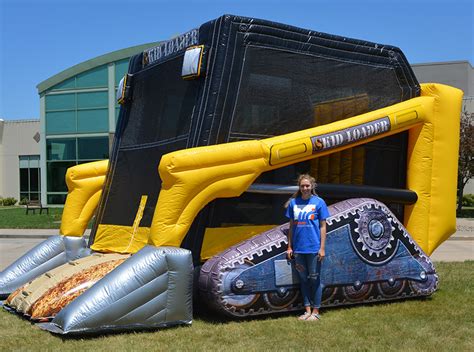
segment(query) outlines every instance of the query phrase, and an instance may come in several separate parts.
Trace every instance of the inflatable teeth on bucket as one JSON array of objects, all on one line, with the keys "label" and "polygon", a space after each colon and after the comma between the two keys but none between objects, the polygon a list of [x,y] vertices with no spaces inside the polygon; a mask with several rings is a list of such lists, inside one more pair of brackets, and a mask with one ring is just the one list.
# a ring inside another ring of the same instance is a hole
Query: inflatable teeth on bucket
[{"label": "inflatable teeth on bucket", "polygon": [[[298,173],[312,173],[319,183],[318,193],[330,204],[326,257],[323,270],[323,306],[331,307],[427,296],[436,291],[438,276],[428,256],[455,231],[456,180],[462,91],[439,84],[419,84],[400,48],[331,35],[253,18],[225,15],[132,57],[126,77],[120,83],[118,98],[121,108],[110,159],[70,167],[65,178],[69,191],[63,214],[60,234],[39,244],[0,273],[0,291],[6,309],[24,315],[44,329],[61,335],[156,328],[192,323],[192,298],[212,311],[236,318],[301,310],[301,300],[292,262],[285,260],[287,228],[283,205],[292,193]],[[95,220],[88,243],[82,237],[87,224],[95,213]]]}]

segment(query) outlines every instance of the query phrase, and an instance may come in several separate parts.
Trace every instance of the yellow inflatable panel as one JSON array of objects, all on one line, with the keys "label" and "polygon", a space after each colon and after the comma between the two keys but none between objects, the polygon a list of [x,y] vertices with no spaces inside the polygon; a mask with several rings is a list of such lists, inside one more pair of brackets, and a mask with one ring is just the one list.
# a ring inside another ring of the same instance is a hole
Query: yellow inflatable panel
[{"label": "yellow inflatable panel", "polygon": [[149,234],[149,228],[145,227],[140,227],[117,225],[105,225],[101,224],[98,227],[94,242],[90,249],[95,251],[107,253],[107,252],[122,253],[135,253],[145,246],[148,242]]},{"label": "yellow inflatable panel", "polygon": [[278,225],[261,225],[257,226],[238,226],[214,228],[206,228],[201,253],[201,260],[206,260],[232,246],[273,228]]},{"label": "yellow inflatable panel", "polygon": [[142,195],[138,207],[133,224],[132,226],[100,224],[97,229],[95,236],[95,240],[91,248],[96,251],[106,252],[135,253],[145,246],[147,244],[149,235],[149,227],[140,227],[139,225],[142,219],[146,204],[148,199],[148,195]]},{"label": "yellow inflatable panel", "polygon": [[[309,129],[259,141],[246,141],[178,151],[163,156],[158,170],[163,182],[150,232],[150,242],[157,246],[167,245],[179,246],[198,212],[209,202],[220,197],[235,197],[244,192],[261,173],[294,163],[330,154],[410,129],[407,180],[408,188],[416,192],[420,198],[415,205],[407,207],[405,224],[414,239],[429,255],[443,241],[453,233],[455,228],[455,196],[457,165],[459,119],[462,93],[459,89],[436,84],[422,85],[422,96],[382,109],[354,117]],[[360,178],[356,169],[351,179]]]},{"label": "yellow inflatable panel", "polygon": [[100,161],[82,164],[69,168],[66,174],[66,182],[68,189],[68,194],[63,212],[60,230],[60,234],[67,236],[82,236],[99,203],[103,185],[105,181],[105,177],[108,166],[108,159]]},{"label": "yellow inflatable panel", "polygon": [[[423,250],[430,254],[444,241],[456,231],[456,199],[460,119],[462,96],[462,91],[448,86],[437,84],[422,84],[422,97],[429,97],[433,98],[433,104],[426,106],[427,110],[423,125],[410,129],[409,134],[407,175],[407,188],[417,193],[419,199],[414,205],[406,207],[404,225]],[[409,116],[405,115],[401,117],[409,120]]]}]

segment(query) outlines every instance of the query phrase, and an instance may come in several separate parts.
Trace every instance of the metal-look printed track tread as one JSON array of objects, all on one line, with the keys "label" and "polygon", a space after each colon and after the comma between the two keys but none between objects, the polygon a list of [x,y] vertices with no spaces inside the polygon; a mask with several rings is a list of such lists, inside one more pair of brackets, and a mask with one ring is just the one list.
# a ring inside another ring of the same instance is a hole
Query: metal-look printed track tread
[{"label": "metal-look printed track tread", "polygon": [[[359,198],[343,201],[329,207],[331,216],[327,219],[328,245],[335,230],[349,223],[351,241],[353,250],[364,264],[378,268],[382,267],[391,261],[396,253],[399,243],[403,243],[412,256],[423,269],[420,279],[416,281],[404,278],[391,278],[387,280],[368,282],[355,282],[350,285],[326,285],[323,292],[322,305],[328,307],[385,301],[432,294],[437,289],[438,278],[433,265],[428,256],[421,250],[402,225],[385,205],[372,199]],[[243,317],[303,309],[298,286],[269,292],[261,292],[245,295],[235,294],[228,284],[245,270],[282,254],[287,248],[287,236],[289,224],[284,224],[227,249],[209,260],[201,268],[199,280],[199,290],[202,300],[213,309],[231,317]]]}]

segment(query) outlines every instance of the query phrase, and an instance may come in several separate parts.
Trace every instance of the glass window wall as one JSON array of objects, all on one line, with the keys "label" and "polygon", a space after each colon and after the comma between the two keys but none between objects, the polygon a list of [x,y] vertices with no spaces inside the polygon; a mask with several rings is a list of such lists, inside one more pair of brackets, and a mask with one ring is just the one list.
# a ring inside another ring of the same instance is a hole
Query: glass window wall
[{"label": "glass window wall", "polygon": [[77,108],[79,109],[102,108],[106,108],[108,105],[108,91],[102,91],[100,92],[85,92],[77,94]]},{"label": "glass window wall", "polygon": [[83,92],[68,94],[64,94],[50,95],[46,96],[46,131],[47,135],[58,134],[83,133],[108,132],[108,95],[107,91],[100,91],[98,92]]},{"label": "glass window wall", "polygon": [[48,139],[46,144],[47,146],[47,161],[60,160],[76,160],[76,138],[69,138],[67,139]]},{"label": "glass window wall", "polygon": [[48,194],[47,196],[48,204],[64,204],[66,200],[67,194]]},{"label": "glass window wall", "polygon": [[54,95],[47,95],[45,99],[46,105],[46,110],[48,111],[63,110],[71,110],[75,109],[76,105],[76,99],[75,94],[58,94]]},{"label": "glass window wall", "polygon": [[65,180],[66,172],[68,168],[79,164],[97,160],[108,159],[109,155],[109,139],[107,135],[100,137],[64,138],[50,138],[46,140],[47,152],[47,194],[48,204],[63,204],[67,193],[67,188]]},{"label": "glass window wall", "polygon": [[55,134],[67,134],[76,132],[76,111],[60,111],[56,112],[46,112],[46,131],[48,135]]},{"label": "glass window wall", "polygon": [[76,76],[76,88],[81,88],[102,87],[107,87],[108,83],[108,77],[107,64],[99,67],[89,70],[80,74]]},{"label": "glass window wall", "polygon": [[65,175],[68,168],[76,165],[76,161],[68,161],[62,162],[47,162],[47,188],[48,192],[67,192],[67,187],[65,181]]},{"label": "glass window wall", "polygon": [[120,81],[125,75],[128,71],[129,61],[129,59],[124,59],[126,60],[122,60],[115,63],[115,86],[117,87]]},{"label": "glass window wall", "polygon": [[88,160],[107,159],[109,156],[109,142],[108,138],[100,137],[92,137],[90,138],[81,138],[77,140],[78,146],[78,160]]},{"label": "glass window wall", "polygon": [[[86,162],[105,159],[109,158],[109,126],[108,63],[74,76],[57,84],[46,92],[45,103],[46,152],[47,196],[48,204],[63,204],[67,194],[67,188],[65,182],[65,173],[69,167]],[[115,83],[115,90],[122,77],[128,72],[129,58],[114,62]],[[93,134],[104,135],[99,137],[81,137],[82,134]],[[114,110],[117,120],[120,107],[116,104]],[[22,181],[25,185],[26,176],[22,176]],[[61,135],[66,135],[63,139]]]},{"label": "glass window wall", "polygon": [[106,108],[104,109],[99,109],[81,110],[77,111],[77,132],[80,133],[108,132],[108,109]]},{"label": "glass window wall", "polygon": [[40,156],[38,155],[30,155],[28,156],[19,156],[20,178],[20,200],[26,199],[29,200],[40,200],[40,168],[39,164]]},{"label": "glass window wall", "polygon": [[63,90],[73,89],[76,87],[75,78],[76,77],[72,77],[72,78],[65,80],[51,88],[52,91]]}]

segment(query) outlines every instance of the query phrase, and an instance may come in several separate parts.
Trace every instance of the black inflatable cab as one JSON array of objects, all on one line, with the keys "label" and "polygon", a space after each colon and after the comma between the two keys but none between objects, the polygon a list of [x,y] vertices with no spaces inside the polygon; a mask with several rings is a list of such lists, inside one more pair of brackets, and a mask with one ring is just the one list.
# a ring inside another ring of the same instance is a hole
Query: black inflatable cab
[{"label": "black inflatable cab", "polygon": [[[91,238],[92,243],[100,225],[133,226],[136,214],[136,206],[144,193],[149,197],[139,227],[150,227],[160,187],[157,167],[163,154],[182,149],[243,140],[259,139],[300,130],[347,118],[397,103],[419,95],[420,87],[403,53],[396,47],[331,35],[263,20],[225,15],[133,57],[120,99],[122,104],[105,189]],[[321,186],[320,193],[330,203],[345,197],[371,197],[384,201],[400,219],[403,214],[402,199],[384,199],[384,189],[405,189],[407,133],[401,133],[368,144],[262,174],[256,184],[277,185],[293,185],[298,173],[309,172],[315,175]],[[182,246],[192,250],[195,263],[200,261],[199,257],[205,228],[219,227],[225,224],[277,224],[285,222],[281,206],[289,196],[272,192],[256,193],[248,192],[238,198],[213,200],[197,217]],[[382,190],[371,195],[364,192],[370,188]],[[350,187],[349,191],[340,192],[342,186]]]}]

